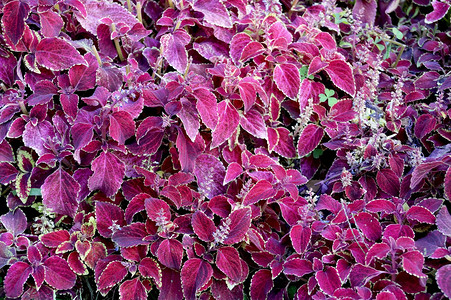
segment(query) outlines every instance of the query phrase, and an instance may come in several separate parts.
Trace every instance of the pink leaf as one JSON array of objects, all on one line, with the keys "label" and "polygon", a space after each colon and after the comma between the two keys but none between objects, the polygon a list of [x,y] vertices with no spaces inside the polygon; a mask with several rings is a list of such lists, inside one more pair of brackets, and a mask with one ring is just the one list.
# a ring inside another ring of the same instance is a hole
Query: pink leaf
[{"label": "pink leaf", "polygon": [[48,177],[47,177],[42,186],[41,189],[43,200],[43,204],[52,211],[56,213],[72,216],[74,216],[78,208],[77,198],[81,188],[79,183],[74,178],[61,168],[59,168]]},{"label": "pink leaf", "polygon": [[418,117],[418,118],[415,124],[414,131],[416,137],[421,140],[421,139],[434,129],[436,125],[436,120],[432,115],[428,114],[423,114]]},{"label": "pink leaf", "polygon": [[196,0],[193,5],[193,9],[204,14],[204,20],[213,25],[216,25],[222,27],[228,28],[232,28],[232,23],[229,15],[222,1],[218,0]]},{"label": "pink leaf", "polygon": [[69,75],[70,83],[74,88],[75,90],[79,91],[83,91],[91,89],[95,87],[96,79],[96,75],[98,67],[98,62],[94,55],[90,53],[86,53],[84,57],[88,64],[88,66],[82,65],[77,65],[72,67],[69,71]]},{"label": "pink leaf", "polygon": [[376,176],[377,182],[381,190],[392,196],[397,196],[399,193],[400,188],[399,177],[390,169],[383,169],[378,172]]},{"label": "pink leaf", "polygon": [[444,180],[444,191],[448,199],[451,199],[451,167],[448,167],[448,168],[445,175]]},{"label": "pink leaf", "polygon": [[32,271],[31,266],[24,262],[18,261],[11,266],[8,270],[6,275],[4,279],[4,286],[7,297],[17,298],[23,293],[24,285],[30,275]]},{"label": "pink leaf", "polygon": [[320,56],[315,56],[311,62],[310,62],[308,70],[308,76],[315,74],[319,72],[328,66],[328,63],[323,61]]},{"label": "pink leaf", "polygon": [[245,130],[257,138],[263,139],[267,139],[268,137],[266,126],[264,119],[261,113],[252,107],[248,112],[242,115],[240,120],[240,124],[244,130]]},{"label": "pink leaf", "polygon": [[299,92],[300,84],[300,77],[298,67],[290,63],[281,64],[276,66],[274,70],[274,80],[278,88],[288,97],[294,100],[297,96]]},{"label": "pink leaf", "polygon": [[98,285],[98,289],[101,290],[109,288],[115,285],[123,280],[128,273],[128,271],[126,267],[122,264],[122,262],[117,261],[113,261],[108,264],[99,277],[97,285]]},{"label": "pink leaf", "polygon": [[450,282],[451,274],[451,265],[447,265],[443,266],[437,271],[436,276],[437,283],[442,292],[444,293],[446,297],[451,298],[451,280]]},{"label": "pink leaf", "polygon": [[73,288],[75,284],[77,277],[70,268],[67,261],[57,256],[52,256],[45,260],[43,264],[45,268],[45,280],[48,284],[54,288],[61,290],[65,290]]},{"label": "pink leaf", "polygon": [[95,213],[97,224],[97,228],[100,235],[106,238],[110,238],[113,234],[113,230],[117,230],[126,225],[124,218],[124,213],[121,208],[113,204],[106,202],[96,202],[95,207]]},{"label": "pink leaf", "polygon": [[341,60],[334,60],[329,62],[329,65],[325,69],[334,84],[340,89],[354,97],[356,89],[355,82],[351,66],[347,63]]},{"label": "pink leaf", "polygon": [[382,272],[370,267],[365,266],[359,263],[355,265],[354,266],[349,276],[351,285],[351,287],[359,287],[364,285],[372,278],[384,272]]},{"label": "pink leaf", "polygon": [[442,233],[444,235],[451,237],[451,216],[446,206],[443,206],[437,215],[437,220],[436,220],[438,231]]},{"label": "pink leaf", "polygon": [[433,11],[427,14],[425,20],[425,24],[430,24],[435,22],[443,18],[447,13],[451,5],[449,3],[437,1],[438,0],[433,0],[432,4],[433,8]]},{"label": "pink leaf", "polygon": [[326,267],[325,271],[320,271],[316,273],[316,278],[318,282],[318,284],[322,291],[329,295],[333,295],[334,291],[341,287],[341,281],[339,277],[338,273],[336,269],[332,267]]},{"label": "pink leaf", "polygon": [[243,50],[251,41],[251,39],[249,35],[245,33],[237,33],[232,39],[230,43],[230,56],[236,64],[239,60],[242,54]]},{"label": "pink leaf", "polygon": [[294,275],[300,277],[304,276],[306,274],[313,272],[312,264],[309,260],[297,258],[295,258],[289,260],[285,262],[283,266],[284,270],[284,273],[288,275]]},{"label": "pink leaf", "polygon": [[70,235],[68,231],[66,230],[57,230],[59,231],[55,231],[48,233],[45,234],[40,237],[40,240],[46,247],[55,248],[57,247],[64,242],[70,240]]},{"label": "pink leaf", "polygon": [[182,286],[181,282],[180,273],[169,268],[165,268],[162,272],[162,283],[158,300],[173,299],[182,299],[183,297]]},{"label": "pink leaf", "polygon": [[221,161],[217,158],[209,154],[202,154],[197,157],[195,163],[194,170],[194,174],[196,177],[200,192],[210,199],[217,195],[222,194],[225,190],[223,184],[226,172],[224,167]]},{"label": "pink leaf", "polygon": [[206,242],[210,242],[214,240],[213,235],[213,234],[216,230],[216,227],[213,221],[205,215],[205,213],[201,211],[198,211],[193,214],[191,221],[194,231],[198,237],[202,240]]},{"label": "pink leaf", "polygon": [[407,219],[410,220],[414,220],[420,222],[420,223],[435,224],[435,216],[427,209],[423,207],[414,205],[415,206],[410,207],[406,214]]},{"label": "pink leaf", "polygon": [[297,148],[299,156],[303,157],[311,152],[318,146],[324,135],[324,130],[320,127],[314,124],[308,124],[304,129],[299,137],[298,147]]},{"label": "pink leaf", "polygon": [[146,289],[142,283],[139,279],[140,278],[133,278],[135,279],[128,280],[121,284],[120,289],[119,287],[120,300],[147,300],[147,293]]},{"label": "pink leaf", "polygon": [[161,288],[162,282],[162,275],[160,267],[158,263],[154,260],[148,257],[144,257],[146,258],[142,259],[138,267],[138,269],[141,275],[146,278],[153,278],[156,284],[159,288]]},{"label": "pink leaf", "polygon": [[369,266],[373,261],[376,258],[382,259],[383,258],[387,255],[390,249],[390,247],[385,243],[374,243],[368,251],[366,255],[365,262]]},{"label": "pink leaf", "polygon": [[312,233],[311,229],[309,227],[305,227],[302,225],[297,225],[293,226],[290,232],[290,236],[293,247],[295,251],[299,254],[301,254],[305,252],[310,242],[310,240]]},{"label": "pink leaf", "polygon": [[174,269],[179,270],[181,266],[184,251],[183,248],[182,243],[177,240],[173,239],[165,239],[159,246],[157,252],[157,256],[160,263],[167,267]]},{"label": "pink leaf", "polygon": [[106,196],[110,197],[114,195],[119,189],[122,183],[125,172],[125,166],[116,156],[109,152],[102,152],[92,163],[92,170],[94,171],[93,175],[89,178],[88,182],[88,186],[91,191],[98,189],[105,193]]},{"label": "pink leaf", "polygon": [[243,173],[243,169],[240,164],[236,163],[237,162],[232,162],[228,167],[224,178],[223,185],[225,185],[230,182],[234,180]]},{"label": "pink leaf", "polygon": [[366,212],[361,212],[354,217],[354,218],[357,225],[367,238],[374,241],[379,239],[381,237],[382,229],[380,224],[378,220],[370,214]]},{"label": "pink leaf", "polygon": [[286,128],[282,127],[279,127],[274,130],[277,132],[278,140],[277,138],[277,143],[274,148],[273,150],[280,155],[286,158],[294,158],[296,155],[296,150],[294,146],[293,136],[290,131]]},{"label": "pink leaf", "polygon": [[250,59],[255,57],[263,53],[265,49],[261,43],[260,42],[252,41],[249,43],[243,48],[240,59],[240,62],[245,62]]},{"label": "pink leaf", "polygon": [[126,140],[134,135],[135,131],[135,124],[132,117],[128,112],[124,111],[118,111],[110,114],[110,123],[109,132],[110,136],[120,144],[124,144]]},{"label": "pink leaf", "polygon": [[238,251],[232,247],[222,247],[217,251],[216,261],[216,265],[227,277],[231,279],[233,283],[240,283],[246,279],[247,275],[245,271],[242,266],[243,262],[239,255]]},{"label": "pink leaf", "polygon": [[261,200],[270,198],[270,197],[274,196],[276,192],[273,188],[272,184],[271,184],[266,180],[260,180],[260,181],[256,183],[246,195],[244,199],[243,200],[243,205],[247,206],[255,203]]},{"label": "pink leaf", "polygon": [[236,210],[232,212],[228,218],[229,222],[229,229],[226,237],[223,242],[228,245],[231,245],[242,241],[249,229],[251,224],[251,212],[250,208],[242,208]]},{"label": "pink leaf", "polygon": [[427,277],[422,271],[424,262],[424,258],[422,254],[418,251],[409,251],[411,252],[404,253],[402,256],[402,264],[405,271],[411,275],[418,277]]},{"label": "pink leaf", "polygon": [[63,20],[59,14],[51,10],[46,11],[39,14],[40,18],[42,33],[45,37],[57,37],[59,34],[64,25],[64,24]]},{"label": "pink leaf", "polygon": [[197,258],[192,258],[187,260],[183,266],[181,273],[181,277],[184,297],[188,300],[192,300],[196,299],[196,293],[209,281],[213,274],[213,270],[210,264],[201,259]]},{"label": "pink leaf", "polygon": [[218,106],[219,117],[218,124],[213,132],[212,137],[212,142],[210,148],[211,149],[215,148],[219,146],[223,143],[230,138],[237,128],[240,122],[240,117],[238,112],[236,109],[229,101],[226,100],[219,103]]},{"label": "pink leaf", "polygon": [[17,1],[11,1],[3,7],[2,25],[4,32],[14,45],[17,45],[22,36],[24,32],[25,26],[25,21],[28,17],[29,11],[30,13],[30,8],[27,2]]},{"label": "pink leaf", "polygon": [[259,300],[263,300],[267,299],[267,296],[269,292],[270,292],[274,285],[272,278],[271,271],[265,269],[261,269],[256,272],[253,276],[251,282],[250,293],[251,299]]},{"label": "pink leaf", "polygon": [[73,66],[79,64],[83,65],[87,65],[87,62],[85,60],[75,48],[66,41],[59,38],[51,37],[53,38],[45,38],[41,40],[36,49],[36,59],[39,64],[53,71],[59,71],[71,68]]},{"label": "pink leaf", "polygon": [[218,113],[217,100],[215,96],[208,90],[204,88],[199,88],[194,91],[193,95],[197,100],[196,107],[198,111],[203,123],[208,127],[213,130],[215,129],[218,122]]},{"label": "pink leaf", "polygon": [[190,42],[190,37],[184,29],[179,29],[173,33],[174,34],[169,33],[161,37],[160,41],[161,45],[162,53],[165,58],[171,66],[175,68],[179,73],[184,73],[188,63],[188,55],[185,46]]}]

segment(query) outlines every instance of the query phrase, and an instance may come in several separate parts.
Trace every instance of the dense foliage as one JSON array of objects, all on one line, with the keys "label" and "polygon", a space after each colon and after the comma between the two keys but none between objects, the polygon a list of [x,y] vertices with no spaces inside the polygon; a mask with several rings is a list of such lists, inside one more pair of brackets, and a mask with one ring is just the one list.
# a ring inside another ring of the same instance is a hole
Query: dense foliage
[{"label": "dense foliage", "polygon": [[52,299],[56,296],[90,300],[102,296],[115,299],[349,299],[443,299],[451,296],[451,62],[450,1],[434,0],[379,1],[215,0],[28,0],[3,0],[1,6],[0,60],[0,158],[1,208],[6,212],[0,218],[0,297],[30,299]]}]

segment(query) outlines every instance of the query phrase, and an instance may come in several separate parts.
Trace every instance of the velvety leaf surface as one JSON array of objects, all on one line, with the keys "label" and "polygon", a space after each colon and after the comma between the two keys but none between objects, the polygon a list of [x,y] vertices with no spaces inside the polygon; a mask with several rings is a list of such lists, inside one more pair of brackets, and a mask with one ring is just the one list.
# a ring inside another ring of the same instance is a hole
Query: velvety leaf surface
[{"label": "velvety leaf surface", "polygon": [[71,289],[75,284],[77,276],[74,273],[70,268],[67,262],[63,259],[57,256],[53,256],[45,260],[43,264],[45,268],[45,280],[48,284],[54,288],[62,290]]},{"label": "velvety leaf surface", "polygon": [[157,256],[159,261],[166,267],[178,270],[180,269],[184,252],[182,243],[177,240],[173,239],[165,239],[159,246],[157,252]]},{"label": "velvety leaf surface", "polygon": [[210,279],[213,273],[213,270],[210,264],[201,259],[197,258],[192,258],[187,261],[184,264],[181,271],[181,278],[183,290],[184,297],[188,300],[192,300],[196,298],[196,294]]},{"label": "velvety leaf surface", "polygon": [[137,278],[133,278],[135,279],[128,280],[121,284],[120,288],[119,289],[120,299],[127,300],[146,300],[147,298],[147,292],[144,286],[141,281]]},{"label": "velvety leaf surface", "polygon": [[438,270],[436,274],[437,282],[439,287],[445,295],[447,297],[451,297],[451,284],[449,278],[450,280],[451,272],[451,265],[446,265],[438,269]]},{"label": "velvety leaf surface", "polygon": [[90,191],[98,189],[105,193],[105,195],[109,197],[115,194],[120,187],[125,173],[125,167],[123,163],[113,154],[108,152],[102,152],[92,163],[92,170],[94,171],[93,175],[89,179],[88,184]]},{"label": "velvety leaf surface", "polygon": [[298,69],[295,65],[291,64],[282,64],[276,66],[274,70],[274,79],[279,89],[288,97],[292,99],[296,98],[299,92],[300,82],[300,78]]},{"label": "velvety leaf surface", "polygon": [[41,40],[37,46],[35,56],[36,54],[36,59],[39,64],[53,71],[59,71],[71,68],[72,66],[80,64],[81,65],[87,65],[87,62],[85,60],[74,47],[64,40],[59,38],[45,38]]},{"label": "velvety leaf surface", "polygon": [[269,270],[263,269],[257,271],[252,278],[251,282],[250,293],[252,299],[263,300],[267,298],[267,295],[273,287],[274,285],[272,279],[271,273]]},{"label": "velvety leaf surface", "polygon": [[324,135],[324,130],[320,127],[316,125],[312,124],[308,124],[304,129],[299,137],[299,140],[297,150],[300,157],[304,156],[308,154],[314,150],[317,147]]},{"label": "velvety leaf surface", "polygon": [[332,60],[329,64],[325,69],[334,84],[340,89],[353,97],[355,95],[356,89],[354,77],[352,70],[349,64],[341,60]]},{"label": "velvety leaf surface", "polygon": [[4,284],[6,295],[9,297],[16,298],[18,297],[23,293],[24,285],[30,275],[32,271],[31,266],[24,262],[19,262],[15,263],[9,268],[4,280]]},{"label": "velvety leaf surface", "polygon": [[204,18],[208,23],[219,26],[227,28],[231,28],[232,24],[228,13],[222,1],[218,0],[196,0],[193,5],[193,9],[204,14]]}]

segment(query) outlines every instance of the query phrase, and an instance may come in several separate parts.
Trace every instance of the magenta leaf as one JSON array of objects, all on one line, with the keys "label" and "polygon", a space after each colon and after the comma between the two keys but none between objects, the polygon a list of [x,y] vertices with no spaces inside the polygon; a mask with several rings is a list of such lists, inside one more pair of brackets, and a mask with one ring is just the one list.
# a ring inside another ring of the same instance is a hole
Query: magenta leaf
[{"label": "magenta leaf", "polygon": [[425,22],[425,23],[430,24],[435,22],[443,18],[447,13],[451,5],[448,3],[435,0],[433,0],[432,4],[433,8],[433,11],[426,15]]},{"label": "magenta leaf", "polygon": [[121,262],[117,261],[113,261],[108,264],[99,277],[97,285],[99,290],[103,290],[111,287],[122,281],[128,273],[128,271],[125,266]]},{"label": "magenta leaf", "polygon": [[356,223],[359,228],[364,234],[367,238],[374,241],[379,239],[381,236],[382,230],[381,226],[379,222],[375,217],[370,214],[366,212],[361,212],[354,217]]},{"label": "magenta leaf", "polygon": [[70,239],[70,235],[68,231],[66,230],[57,230],[59,231],[55,231],[48,233],[45,234],[40,237],[40,241],[46,246],[51,248],[55,248],[57,247],[64,242],[69,241]]},{"label": "magenta leaf", "polygon": [[214,240],[213,235],[213,234],[216,230],[216,227],[213,221],[209,218],[207,216],[204,212],[200,211],[196,211],[193,215],[191,219],[191,223],[195,233],[202,240],[206,242],[210,242]]},{"label": "magenta leaf", "polygon": [[370,267],[363,265],[359,263],[355,265],[354,266],[349,276],[350,282],[352,287],[359,287],[364,285],[372,278],[384,272],[382,272]]},{"label": "magenta leaf", "polygon": [[196,0],[193,5],[193,9],[204,14],[204,20],[211,24],[216,25],[221,27],[230,28],[232,27],[232,23],[229,15],[222,1],[218,0]]},{"label": "magenta leaf", "polygon": [[75,284],[77,277],[74,273],[70,268],[67,261],[57,256],[52,256],[45,260],[43,264],[45,268],[45,280],[48,284],[54,288],[61,290],[71,289]]},{"label": "magenta leaf", "polygon": [[436,276],[437,283],[442,292],[444,293],[446,297],[451,298],[451,284],[450,280],[451,276],[451,265],[447,265],[443,266],[437,271]]},{"label": "magenta leaf", "polygon": [[225,190],[223,184],[226,172],[222,162],[215,157],[211,155],[207,154],[202,154],[197,157],[195,163],[194,170],[194,174],[196,177],[200,192],[210,199],[217,195],[222,194]]},{"label": "magenta leaf", "polygon": [[196,107],[198,111],[203,123],[208,127],[213,130],[216,128],[218,121],[218,113],[217,100],[215,96],[208,90],[204,88],[199,88],[194,91],[194,95],[197,100]]},{"label": "magenta leaf", "polygon": [[121,185],[125,172],[125,167],[123,163],[113,154],[109,152],[102,152],[92,163],[92,170],[94,171],[93,175],[89,178],[88,183],[90,191],[98,189],[105,193],[106,196],[111,197],[117,192]]},{"label": "magenta leaf", "polygon": [[4,32],[14,45],[17,45],[22,36],[24,32],[25,26],[25,21],[28,17],[29,11],[30,13],[30,8],[27,2],[17,1],[11,1],[3,7],[2,25]]},{"label": "magenta leaf", "polygon": [[226,236],[224,240],[224,244],[231,245],[242,241],[247,233],[250,227],[251,223],[251,212],[250,208],[242,208],[236,210],[232,212],[225,222],[228,224],[228,230]]},{"label": "magenta leaf", "polygon": [[146,300],[147,298],[147,293],[146,289],[142,283],[139,279],[140,278],[133,278],[135,279],[128,280],[122,283],[119,289],[120,299],[123,300]]},{"label": "magenta leaf", "polygon": [[323,272],[323,270],[316,273],[316,278],[318,282],[318,284],[322,291],[329,295],[333,295],[334,291],[341,287],[341,281],[339,277],[338,273],[336,269],[332,267],[326,267],[326,268]]},{"label": "magenta leaf", "polygon": [[175,271],[169,268],[165,268],[162,272],[162,287],[160,290],[159,300],[167,299],[182,299],[183,297],[182,286],[180,272]]},{"label": "magenta leaf", "polygon": [[284,63],[286,64],[277,65],[274,70],[274,80],[278,88],[288,97],[294,100],[297,96],[299,92],[300,85],[300,81],[299,68],[294,65],[289,63]]},{"label": "magenta leaf", "polygon": [[84,58],[80,54],[74,47],[64,40],[57,38],[51,37],[53,38],[45,38],[41,40],[36,49],[36,59],[39,64],[53,71],[59,71],[71,68],[72,66],[80,64],[83,65],[88,65]]},{"label": "magenta leaf", "polygon": [[149,218],[157,223],[157,226],[163,226],[169,223],[171,219],[171,214],[169,205],[164,201],[160,199],[152,198],[147,198],[144,203],[145,203],[145,207],[147,214]]},{"label": "magenta leaf", "polygon": [[235,248],[231,247],[222,247],[217,251],[216,262],[216,266],[234,283],[240,283],[246,279],[247,275],[247,271],[243,267],[243,262],[240,257],[238,252]]},{"label": "magenta leaf", "polygon": [[126,226],[115,232],[112,237],[112,240],[116,242],[119,246],[124,247],[129,247],[139,245],[144,245],[149,243],[143,240],[147,235],[148,235],[144,223],[137,222]]},{"label": "magenta leaf", "polygon": [[240,122],[240,117],[238,112],[234,106],[228,101],[223,101],[218,104],[218,108],[219,116],[218,124],[213,132],[212,137],[212,142],[210,147],[211,149],[215,148],[223,143],[230,138],[237,128]]},{"label": "magenta leaf", "polygon": [[243,205],[250,205],[255,203],[261,200],[270,198],[276,194],[276,192],[273,188],[272,184],[271,184],[266,180],[261,180],[256,183],[246,195],[244,199],[243,200]]},{"label": "magenta leaf", "polygon": [[42,186],[41,189],[43,200],[43,204],[53,212],[61,214],[66,214],[70,216],[74,216],[78,208],[77,196],[80,191],[80,185],[74,178],[61,168],[59,168],[48,177],[47,177]]},{"label": "magenta leaf", "polygon": [[320,127],[314,124],[308,124],[304,129],[300,135],[297,149],[299,156],[303,157],[313,151],[318,145],[322,139],[324,135],[324,130]]},{"label": "magenta leaf", "polygon": [[399,177],[395,174],[393,170],[389,169],[383,169],[378,172],[376,176],[377,182],[381,190],[392,196],[396,196],[399,194],[400,186],[399,181]]},{"label": "magenta leaf", "polygon": [[0,183],[5,185],[16,179],[17,175],[19,174],[19,172],[14,166],[9,163],[5,162],[0,162]]},{"label": "magenta leaf", "polygon": [[4,286],[7,297],[17,298],[23,293],[24,285],[30,275],[32,271],[31,266],[24,262],[18,261],[11,266],[8,270],[6,275],[4,279]]},{"label": "magenta leaf", "polygon": [[355,96],[356,89],[354,77],[351,66],[347,63],[341,60],[334,60],[329,62],[329,65],[325,69],[332,81],[338,88],[352,96]]},{"label": "magenta leaf", "polygon": [[161,43],[162,54],[172,67],[174,67],[179,73],[184,73],[188,63],[188,55],[185,46],[190,42],[190,37],[185,30],[180,29],[172,33],[174,34],[169,33],[163,36],[160,41]]},{"label": "magenta leaf", "polygon": [[443,206],[440,210],[437,216],[436,222],[437,224],[438,231],[442,233],[443,235],[451,237],[451,216],[446,206]]},{"label": "magenta leaf", "polygon": [[402,256],[402,264],[405,271],[411,275],[418,277],[428,277],[422,271],[424,262],[424,258],[422,254],[418,251],[409,251],[411,252],[404,253]]},{"label": "magenta leaf", "polygon": [[267,296],[269,292],[270,292],[274,285],[272,278],[271,271],[265,269],[261,269],[256,272],[253,276],[251,282],[250,291],[250,295],[252,299],[260,300],[264,300],[267,299]]},{"label": "magenta leaf", "polygon": [[203,260],[198,258],[191,258],[185,262],[181,271],[181,278],[183,290],[184,297],[188,300],[192,300],[196,299],[196,293],[209,281],[213,274],[213,270],[210,264]]},{"label": "magenta leaf", "polygon": [[371,246],[371,247],[366,254],[365,263],[369,266],[374,260],[376,258],[382,259],[383,258],[387,255],[390,249],[390,247],[385,243],[376,243]]},{"label": "magenta leaf", "polygon": [[284,270],[284,273],[288,275],[294,275],[300,277],[304,276],[306,274],[313,272],[312,264],[309,260],[297,258],[295,258],[289,260],[285,262],[283,266]]},{"label": "magenta leaf", "polygon": [[424,114],[420,116],[419,116],[415,124],[414,132],[418,139],[421,139],[434,129],[436,125],[436,120],[432,115],[428,114]]},{"label": "magenta leaf", "polygon": [[53,10],[49,10],[39,14],[40,18],[41,28],[42,26],[42,34],[46,37],[57,37],[59,34],[64,25],[63,19],[61,17],[58,13],[51,11]]},{"label": "magenta leaf", "polygon": [[162,273],[159,264],[154,260],[148,257],[144,257],[146,258],[142,259],[138,267],[138,269],[142,276],[146,278],[153,278],[156,284],[159,288],[161,288],[162,282]]},{"label": "magenta leaf", "polygon": [[124,111],[118,111],[110,114],[110,123],[109,132],[110,136],[120,144],[124,144],[126,140],[134,135],[135,131],[135,124],[132,117],[128,112]]},{"label": "magenta leaf", "polygon": [[310,242],[310,240],[312,233],[311,229],[309,227],[305,227],[301,225],[296,225],[291,228],[290,235],[291,240],[293,247],[298,254],[301,254],[305,252]]},{"label": "magenta leaf", "polygon": [[173,239],[165,239],[159,246],[157,252],[157,256],[160,263],[169,268],[179,270],[181,266],[184,251],[183,248],[182,243],[177,240]]},{"label": "magenta leaf", "polygon": [[124,213],[121,208],[113,204],[105,202],[96,202],[95,209],[95,213],[97,224],[97,228],[100,235],[106,238],[110,238],[115,231],[126,225],[124,218]]},{"label": "magenta leaf", "polygon": [[98,63],[95,57],[91,53],[87,53],[84,57],[88,64],[88,66],[84,65],[76,65],[69,69],[69,75],[70,83],[77,91],[83,91],[91,89],[95,87],[97,68],[98,70]]},{"label": "magenta leaf", "polygon": [[252,107],[248,112],[241,115],[240,124],[242,128],[254,136],[258,138],[265,139],[269,138],[268,137],[266,125],[264,120],[262,114]]},{"label": "magenta leaf", "polygon": [[423,207],[414,205],[416,206],[414,206],[410,207],[406,214],[407,218],[408,219],[417,221],[421,223],[434,224],[435,222],[435,216],[427,209]]}]

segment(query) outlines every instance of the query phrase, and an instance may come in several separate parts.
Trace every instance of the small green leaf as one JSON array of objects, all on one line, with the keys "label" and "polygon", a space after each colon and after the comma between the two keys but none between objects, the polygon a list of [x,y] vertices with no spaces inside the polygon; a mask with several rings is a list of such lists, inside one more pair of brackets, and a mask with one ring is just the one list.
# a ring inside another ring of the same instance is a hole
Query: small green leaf
[{"label": "small green leaf", "polygon": [[324,94],[320,94],[319,96],[320,102],[324,102],[329,98]]},{"label": "small green leaf", "polygon": [[396,27],[392,28],[392,32],[393,32],[397,39],[402,39],[403,37],[403,33],[396,28],[394,28]]},{"label": "small green leaf", "polygon": [[330,107],[331,107],[337,103],[338,101],[335,97],[332,97],[328,98],[328,103]]},{"label": "small green leaf", "polygon": [[325,91],[325,93],[328,98],[334,95],[334,91],[326,88]]},{"label": "small green leaf", "polygon": [[392,46],[392,44],[390,43],[388,43],[386,51],[383,58],[384,60],[388,58],[389,58]]},{"label": "small green leaf", "polygon": [[318,148],[316,149],[312,152],[314,158],[317,159],[322,155],[324,151],[321,149]]},{"label": "small green leaf", "polygon": [[381,51],[383,51],[385,48],[385,46],[381,44],[376,44],[377,48]]}]

